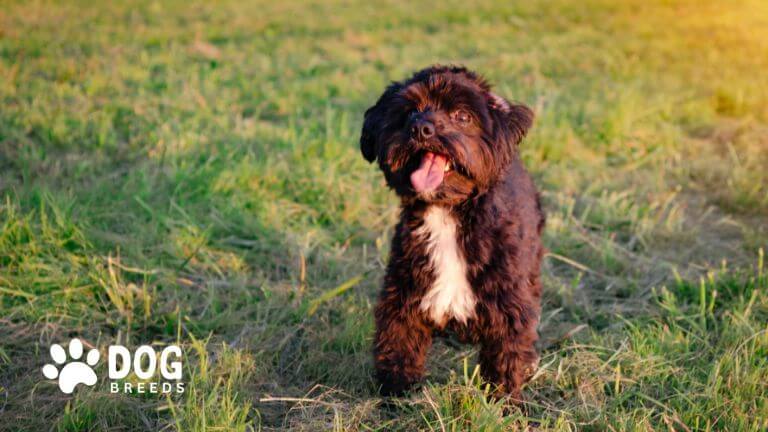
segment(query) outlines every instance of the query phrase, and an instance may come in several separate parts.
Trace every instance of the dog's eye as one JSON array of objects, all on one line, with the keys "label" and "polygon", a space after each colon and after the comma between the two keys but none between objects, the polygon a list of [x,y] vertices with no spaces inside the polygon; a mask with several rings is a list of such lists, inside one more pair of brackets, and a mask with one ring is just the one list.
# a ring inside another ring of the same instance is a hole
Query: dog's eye
[{"label": "dog's eye", "polygon": [[453,116],[454,120],[461,124],[466,124],[470,122],[471,120],[471,115],[466,111],[461,109],[453,112]]}]

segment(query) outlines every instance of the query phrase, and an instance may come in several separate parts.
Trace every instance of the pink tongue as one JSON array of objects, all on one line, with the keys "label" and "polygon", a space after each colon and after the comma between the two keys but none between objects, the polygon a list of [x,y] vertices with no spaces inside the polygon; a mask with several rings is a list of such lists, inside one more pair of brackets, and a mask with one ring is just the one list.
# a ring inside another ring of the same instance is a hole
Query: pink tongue
[{"label": "pink tongue", "polygon": [[445,168],[447,161],[445,156],[429,152],[426,152],[423,157],[420,166],[412,173],[410,177],[413,188],[419,193],[432,191],[438,187],[443,182]]}]

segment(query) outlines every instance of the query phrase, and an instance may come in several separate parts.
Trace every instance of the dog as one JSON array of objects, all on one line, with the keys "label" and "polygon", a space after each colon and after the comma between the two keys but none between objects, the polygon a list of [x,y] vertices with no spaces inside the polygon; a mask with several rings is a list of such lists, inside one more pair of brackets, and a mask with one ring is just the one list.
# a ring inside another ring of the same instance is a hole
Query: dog
[{"label": "dog", "polygon": [[494,93],[484,78],[463,67],[437,65],[421,70],[408,79],[390,84],[375,104],[365,112],[360,142],[361,153],[368,162],[377,162],[389,187],[398,195],[401,202],[400,217],[393,236],[389,261],[375,312],[374,368],[383,396],[402,395],[422,379],[428,351],[434,334],[451,332],[463,343],[478,344],[481,376],[496,389],[493,394],[521,400],[521,386],[532,376],[538,362],[536,347],[541,295],[540,267],[544,250],[541,239],[545,219],[538,191],[519,158],[518,147],[532,125],[534,114],[527,106],[512,103]]}]

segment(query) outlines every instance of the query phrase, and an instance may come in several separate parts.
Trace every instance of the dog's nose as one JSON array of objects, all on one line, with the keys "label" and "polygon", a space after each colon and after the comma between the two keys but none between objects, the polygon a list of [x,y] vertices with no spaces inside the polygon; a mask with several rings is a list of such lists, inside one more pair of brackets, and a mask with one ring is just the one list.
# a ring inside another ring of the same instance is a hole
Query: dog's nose
[{"label": "dog's nose", "polygon": [[425,140],[430,138],[435,135],[435,129],[434,125],[430,122],[425,120],[418,120],[413,123],[411,128],[411,132],[412,138],[419,140]]}]

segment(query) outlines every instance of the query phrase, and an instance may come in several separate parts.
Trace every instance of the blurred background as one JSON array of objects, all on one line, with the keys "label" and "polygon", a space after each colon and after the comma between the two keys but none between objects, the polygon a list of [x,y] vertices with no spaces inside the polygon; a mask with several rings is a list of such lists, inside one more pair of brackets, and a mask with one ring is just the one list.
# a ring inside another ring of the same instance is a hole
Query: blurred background
[{"label": "blurred background", "polygon": [[[189,1],[61,2],[1,0],[0,11],[0,430],[684,430],[765,430],[768,426],[768,289],[764,258],[768,237],[768,7],[764,0],[534,0],[522,2]],[[388,84],[432,63],[464,64],[485,76],[502,96],[534,106],[538,119],[520,151],[543,192],[548,216],[541,368],[526,390],[529,400],[520,410],[484,400],[473,348],[439,341],[430,355],[428,383],[408,397],[383,403],[371,378],[372,307],[385,265],[398,203],[376,168],[364,162],[357,145],[363,114]],[[110,394],[106,380],[67,397],[40,373],[50,345],[76,336],[105,354],[108,344],[182,344],[184,353],[184,395]]]}]

